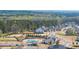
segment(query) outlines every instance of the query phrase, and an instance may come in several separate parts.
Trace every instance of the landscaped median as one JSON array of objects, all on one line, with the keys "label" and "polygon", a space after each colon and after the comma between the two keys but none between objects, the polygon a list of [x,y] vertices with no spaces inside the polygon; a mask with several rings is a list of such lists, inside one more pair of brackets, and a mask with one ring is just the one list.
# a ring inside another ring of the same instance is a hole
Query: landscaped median
[{"label": "landscaped median", "polygon": [[10,38],[0,37],[0,46],[1,50],[3,48],[13,48],[11,49],[16,48],[16,43],[18,41],[14,38]]},{"label": "landscaped median", "polygon": [[16,38],[6,38],[2,37],[1,36],[0,41],[16,41]]}]

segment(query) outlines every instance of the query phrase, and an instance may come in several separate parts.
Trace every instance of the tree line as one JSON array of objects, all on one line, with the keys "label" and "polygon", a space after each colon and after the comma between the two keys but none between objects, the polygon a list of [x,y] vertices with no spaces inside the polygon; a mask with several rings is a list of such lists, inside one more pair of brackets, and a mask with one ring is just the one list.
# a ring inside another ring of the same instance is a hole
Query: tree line
[{"label": "tree line", "polygon": [[9,16],[3,15],[5,16],[0,15],[0,31],[1,29],[2,33],[6,33],[13,32],[14,33],[28,31],[33,31],[38,28],[42,26],[48,26],[46,27],[59,25],[63,23],[72,21],[77,22],[79,22],[79,21],[78,17],[73,17],[75,18],[71,17],[71,18],[61,16],[53,15],[13,15],[15,16],[11,15],[10,16],[8,15]]},{"label": "tree line", "polygon": [[7,20],[4,21],[0,20],[0,29],[2,32],[3,33],[13,32],[13,33],[27,31],[33,31],[38,28],[42,26],[52,26],[53,25],[54,26],[58,24],[57,21],[58,20],[34,20],[36,21],[30,20],[9,20],[5,21]]}]

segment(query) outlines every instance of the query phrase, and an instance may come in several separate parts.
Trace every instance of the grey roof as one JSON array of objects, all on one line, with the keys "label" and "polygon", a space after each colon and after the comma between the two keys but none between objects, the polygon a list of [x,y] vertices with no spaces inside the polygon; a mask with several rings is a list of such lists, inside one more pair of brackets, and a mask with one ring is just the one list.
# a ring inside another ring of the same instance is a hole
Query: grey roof
[{"label": "grey roof", "polygon": [[36,32],[43,32],[45,31],[41,28],[39,28],[34,31]]}]

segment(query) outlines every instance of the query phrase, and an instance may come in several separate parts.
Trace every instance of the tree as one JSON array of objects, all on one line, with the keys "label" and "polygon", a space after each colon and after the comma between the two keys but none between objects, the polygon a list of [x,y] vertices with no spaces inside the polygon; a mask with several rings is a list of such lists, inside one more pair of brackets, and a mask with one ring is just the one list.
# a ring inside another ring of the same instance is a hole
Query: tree
[{"label": "tree", "polygon": [[3,34],[5,31],[5,23],[4,22],[0,20],[0,29],[2,32]]},{"label": "tree", "polygon": [[11,26],[11,31],[14,33],[16,33],[20,31],[19,28],[20,27],[16,24],[15,24]]},{"label": "tree", "polygon": [[66,30],[66,35],[77,35],[77,34],[74,29],[70,28]]}]

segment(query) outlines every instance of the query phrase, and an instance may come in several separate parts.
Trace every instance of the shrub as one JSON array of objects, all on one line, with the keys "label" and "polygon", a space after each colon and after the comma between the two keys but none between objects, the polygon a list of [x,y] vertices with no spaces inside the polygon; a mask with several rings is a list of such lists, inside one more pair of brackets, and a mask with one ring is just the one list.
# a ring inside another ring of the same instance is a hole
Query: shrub
[{"label": "shrub", "polygon": [[66,35],[71,35],[69,36],[73,35],[77,35],[76,31],[74,29],[70,28],[68,30],[67,28]]}]

